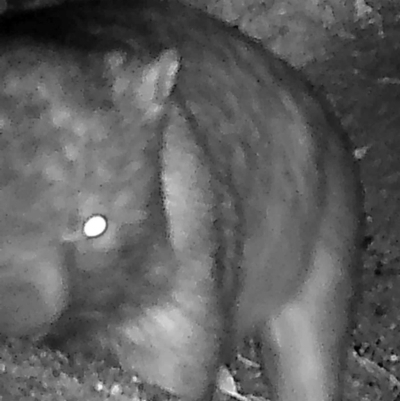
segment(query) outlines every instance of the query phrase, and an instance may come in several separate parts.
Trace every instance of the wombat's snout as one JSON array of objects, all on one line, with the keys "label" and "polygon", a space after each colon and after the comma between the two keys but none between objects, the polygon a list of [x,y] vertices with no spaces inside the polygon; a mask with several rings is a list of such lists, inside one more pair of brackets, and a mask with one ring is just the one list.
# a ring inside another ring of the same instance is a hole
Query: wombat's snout
[{"label": "wombat's snout", "polygon": [[39,251],[25,251],[20,248],[18,252],[0,267],[0,333],[7,336],[22,336],[45,333],[48,326],[59,316],[66,302],[67,294],[66,281],[63,276],[60,262],[57,254],[54,250],[46,249]]}]

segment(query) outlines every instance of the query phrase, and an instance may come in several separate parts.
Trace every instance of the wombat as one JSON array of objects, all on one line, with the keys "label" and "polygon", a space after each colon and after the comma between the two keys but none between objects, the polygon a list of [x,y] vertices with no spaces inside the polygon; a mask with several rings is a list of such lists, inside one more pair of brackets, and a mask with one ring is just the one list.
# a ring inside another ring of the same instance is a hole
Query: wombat
[{"label": "wombat", "polygon": [[277,401],[331,401],[341,398],[341,382],[358,272],[362,205],[362,193],[350,143],[341,128],[300,75],[253,40],[204,13],[172,0],[157,1],[105,0],[63,5],[16,15],[7,14],[0,19],[0,208],[1,212],[0,331],[5,336],[43,336],[54,344],[77,344],[83,348],[91,344],[114,353],[123,368],[137,372],[142,379],[188,400],[207,400],[214,395],[217,369],[235,355],[235,345],[251,334],[261,345],[264,367]]}]

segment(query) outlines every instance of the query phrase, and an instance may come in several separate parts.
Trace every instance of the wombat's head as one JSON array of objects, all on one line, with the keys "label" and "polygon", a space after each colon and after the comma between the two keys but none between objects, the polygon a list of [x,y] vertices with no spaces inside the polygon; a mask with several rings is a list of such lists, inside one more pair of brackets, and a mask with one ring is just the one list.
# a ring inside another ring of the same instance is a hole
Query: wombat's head
[{"label": "wombat's head", "polygon": [[[163,138],[160,134],[167,101],[173,85],[178,64],[174,53],[165,53],[158,61],[145,65],[129,60],[120,52],[86,55],[76,52],[35,45],[25,39],[1,43],[0,70],[0,334],[25,335],[52,322],[69,303],[81,308],[94,309],[124,301],[135,290],[127,289],[131,276],[135,275],[134,286],[141,288],[151,280],[160,280],[146,270],[146,262],[155,232],[165,230],[160,191],[160,172],[159,149]],[[142,303],[141,292],[135,291],[136,304]]]}]

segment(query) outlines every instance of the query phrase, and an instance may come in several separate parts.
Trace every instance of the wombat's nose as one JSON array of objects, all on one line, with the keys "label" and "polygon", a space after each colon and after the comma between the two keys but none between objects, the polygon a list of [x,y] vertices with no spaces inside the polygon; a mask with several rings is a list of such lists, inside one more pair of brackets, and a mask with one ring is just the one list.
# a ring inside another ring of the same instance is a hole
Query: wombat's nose
[{"label": "wombat's nose", "polygon": [[49,309],[46,305],[45,300],[40,291],[33,283],[22,281],[20,277],[14,278],[1,279],[0,284],[0,332],[5,335],[10,336],[24,336],[32,333],[48,322],[49,318]]},{"label": "wombat's nose", "polygon": [[67,291],[66,284],[57,252],[53,249],[28,250],[21,250],[6,262],[10,265],[2,268],[0,275],[0,333],[7,336],[22,336],[39,333],[55,320],[61,312],[65,304]]}]

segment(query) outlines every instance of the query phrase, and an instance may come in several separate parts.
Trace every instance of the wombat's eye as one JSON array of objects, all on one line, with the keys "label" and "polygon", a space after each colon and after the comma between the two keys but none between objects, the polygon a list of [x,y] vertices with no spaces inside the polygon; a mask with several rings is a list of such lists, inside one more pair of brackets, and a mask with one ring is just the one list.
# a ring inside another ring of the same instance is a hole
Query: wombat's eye
[{"label": "wombat's eye", "polygon": [[107,224],[107,219],[102,215],[96,214],[98,215],[93,215],[91,216],[84,222],[83,227],[83,232],[86,237],[91,238],[95,238],[100,236],[106,232],[108,223]]}]

